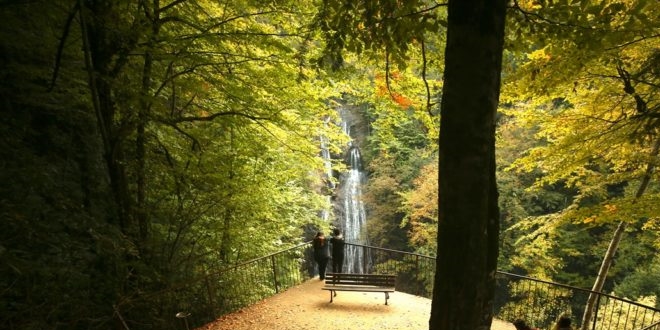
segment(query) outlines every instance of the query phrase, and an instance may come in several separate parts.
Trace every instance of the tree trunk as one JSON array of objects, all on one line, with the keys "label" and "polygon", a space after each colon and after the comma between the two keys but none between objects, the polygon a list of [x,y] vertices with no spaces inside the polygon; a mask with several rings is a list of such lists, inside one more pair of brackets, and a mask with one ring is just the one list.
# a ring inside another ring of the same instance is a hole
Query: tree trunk
[{"label": "tree trunk", "polygon": [[[606,252],[593,287],[583,314],[581,329],[584,330],[588,329],[591,321],[594,307],[598,296],[595,292],[601,292],[603,287],[613,260],[613,259],[623,235],[626,226],[625,222],[621,221],[616,230]],[[652,174],[655,168],[654,162],[650,162],[647,166],[644,176],[635,195],[635,199],[640,198],[646,190],[651,179]],[[660,139],[658,139],[655,144],[651,153],[651,158],[657,157],[660,152]]]},{"label": "tree trunk", "polygon": [[[609,245],[603,260],[596,280],[592,289],[595,292],[600,292],[602,289],[613,259],[626,226],[622,220],[619,224]],[[592,292],[589,297],[583,316],[582,323],[582,329],[585,330],[589,327],[589,325],[595,304],[598,295]]]},{"label": "tree trunk", "polygon": [[151,28],[145,51],[142,75],[142,83],[140,97],[140,104],[138,116],[136,143],[136,158],[137,162],[136,175],[136,219],[138,223],[140,245],[144,244],[149,234],[149,223],[146,210],[146,142],[146,127],[151,106],[151,101],[149,101],[151,94],[153,63],[153,47],[160,30],[160,2],[157,0],[152,1],[152,8],[148,8],[145,4],[145,11],[150,11],[150,17],[152,17]]},{"label": "tree trunk", "polygon": [[146,146],[146,132],[145,130],[147,118],[147,113],[150,106],[146,99],[148,95],[151,82],[152,56],[149,49],[147,49],[144,60],[141,102],[138,117],[136,141],[136,158],[137,162],[136,175],[136,218],[138,223],[140,244],[144,243],[148,234],[146,207],[145,203],[146,199]]},{"label": "tree trunk", "polygon": [[114,123],[115,119],[115,107],[112,97],[109,69],[113,58],[117,50],[110,46],[107,33],[108,29],[104,26],[103,22],[109,21],[114,9],[111,2],[89,2],[87,7],[82,0],[78,0],[83,45],[85,57],[85,66],[89,76],[90,91],[104,145],[104,154],[108,169],[109,178],[117,206],[118,222],[120,228],[123,233],[127,233],[130,225],[132,216],[131,212],[132,206],[125,167],[125,162],[122,143]]},{"label": "tree trunk", "polygon": [[[222,236],[220,250],[220,257],[223,262],[230,263],[231,231],[234,204],[232,200],[233,192],[233,182],[235,174],[234,167],[234,158],[233,153],[230,160],[229,169],[227,180],[229,186],[225,188],[229,193],[225,198],[227,198],[227,203],[225,207]],[[230,147],[233,152],[234,148],[234,128],[231,126],[229,133],[230,143]]]},{"label": "tree trunk", "polygon": [[441,125],[439,147],[439,218],[437,263],[430,324],[430,330],[490,329],[498,251],[499,223],[498,197],[495,173],[495,117],[499,99],[500,78],[506,1],[468,0],[449,0],[447,44],[445,54],[444,86],[441,107]]}]

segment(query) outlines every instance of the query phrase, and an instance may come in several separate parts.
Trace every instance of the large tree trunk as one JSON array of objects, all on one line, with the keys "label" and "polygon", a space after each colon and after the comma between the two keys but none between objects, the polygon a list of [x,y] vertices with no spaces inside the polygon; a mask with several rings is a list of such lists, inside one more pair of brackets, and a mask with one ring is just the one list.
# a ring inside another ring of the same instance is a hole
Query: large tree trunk
[{"label": "large tree trunk", "polygon": [[503,44],[505,9],[505,0],[449,0],[448,27],[441,115],[439,167],[439,218],[437,263],[430,324],[430,330],[478,329],[489,330],[492,319],[492,310],[498,251],[499,217],[495,171],[495,117],[499,99],[500,78]]}]

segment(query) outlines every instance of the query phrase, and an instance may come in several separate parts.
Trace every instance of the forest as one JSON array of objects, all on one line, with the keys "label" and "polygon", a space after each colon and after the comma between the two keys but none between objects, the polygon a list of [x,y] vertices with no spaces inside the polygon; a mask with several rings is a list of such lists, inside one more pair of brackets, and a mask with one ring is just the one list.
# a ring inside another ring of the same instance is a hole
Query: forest
[{"label": "forest", "polygon": [[[340,125],[339,109],[350,109],[362,122],[356,129],[366,176],[362,192],[368,220],[364,240],[373,246],[434,256],[439,252],[458,254],[461,250],[439,241],[439,201],[453,193],[442,190],[440,128],[446,53],[448,20],[447,3],[430,0],[368,0],[356,2],[333,0],[0,0],[0,94],[2,98],[0,128],[0,329],[107,329],[129,324],[131,329],[147,328],[148,319],[120,320],[116,308],[219,269],[310,241],[315,231],[332,229],[332,203],[338,178],[326,175],[328,163],[322,157],[324,147],[332,155],[331,170],[345,173],[348,137]],[[495,157],[499,214],[497,270],[600,291],[660,308],[660,164],[660,2],[653,0],[516,0],[507,2],[498,109],[494,115]],[[140,311],[160,308],[141,300]],[[463,148],[465,141],[450,141],[452,149]]]}]

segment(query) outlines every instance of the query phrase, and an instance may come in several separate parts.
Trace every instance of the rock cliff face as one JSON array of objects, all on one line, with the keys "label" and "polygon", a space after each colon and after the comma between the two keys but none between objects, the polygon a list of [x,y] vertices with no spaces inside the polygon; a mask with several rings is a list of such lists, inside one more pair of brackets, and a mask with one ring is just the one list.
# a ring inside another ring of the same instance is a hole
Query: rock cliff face
[{"label": "rock cliff face", "polygon": [[[347,104],[340,110],[342,113],[342,117],[346,126],[346,130],[351,138],[352,140],[351,146],[361,148],[366,147],[366,141],[370,133],[370,124],[364,113],[365,112],[364,107]],[[347,148],[344,153],[344,157],[346,164],[349,164],[350,148]]]}]

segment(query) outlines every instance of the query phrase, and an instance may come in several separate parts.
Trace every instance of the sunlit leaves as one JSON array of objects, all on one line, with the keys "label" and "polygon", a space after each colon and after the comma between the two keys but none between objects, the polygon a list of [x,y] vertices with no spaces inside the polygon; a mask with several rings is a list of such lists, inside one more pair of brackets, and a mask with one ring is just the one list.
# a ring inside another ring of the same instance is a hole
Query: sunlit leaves
[{"label": "sunlit leaves", "polygon": [[392,60],[399,64],[405,65],[406,54],[415,41],[423,40],[426,33],[436,33],[442,28],[442,24],[444,11],[434,10],[443,5],[430,1],[398,1],[394,0],[349,2],[330,0],[325,0],[323,4],[317,22],[327,41],[326,60],[331,61],[334,68],[341,66],[343,50],[356,53],[385,51],[392,56]]},{"label": "sunlit leaves", "polygon": [[411,245],[413,245],[419,253],[434,255],[437,248],[438,208],[438,165],[437,160],[425,166],[421,169],[419,174],[413,182],[413,188],[412,190],[402,194],[403,198],[402,207],[406,213],[402,226],[410,225],[410,229],[408,233]]},{"label": "sunlit leaves", "polygon": [[[638,110],[638,100],[629,92],[624,91],[626,82],[621,70],[641,77],[641,69],[654,52],[653,47],[649,48],[653,41],[640,39],[627,23],[629,18],[640,11],[651,14],[652,2],[639,1],[626,3],[596,4],[598,14],[579,22],[579,26],[573,29],[569,26],[570,17],[583,17],[581,12],[569,13],[552,18],[556,8],[538,9],[537,16],[548,18],[540,25],[554,25],[554,39],[538,50],[530,52],[516,77],[516,83],[507,85],[516,89],[511,95],[517,95],[518,100],[524,100],[519,109],[526,110],[511,112],[519,122],[537,131],[537,137],[543,144],[529,151],[526,156],[513,163],[515,167],[528,170],[539,169],[545,173],[538,185],[549,184],[561,181],[568,185],[579,188],[583,196],[602,197],[603,186],[627,180],[625,174],[633,178],[642,174],[647,162],[641,161],[644,155],[649,155],[655,130]],[[647,107],[655,108],[657,88],[653,87],[659,76],[644,75],[645,79],[634,81],[634,93],[640,96]],[[642,33],[652,35],[659,27],[641,24],[636,26]],[[586,2],[580,3],[581,10],[594,11]],[[591,39],[582,34],[582,30],[587,31]],[[609,38],[609,34],[615,34],[616,38]],[[561,39],[569,35],[572,39]],[[596,36],[605,35],[605,39]]]},{"label": "sunlit leaves", "polygon": [[[523,223],[537,224],[538,228],[526,239],[535,244],[541,243],[538,229],[545,228],[544,235],[572,235],[576,229],[610,228],[621,220],[638,228],[658,217],[657,175],[648,173],[648,169],[658,165],[658,159],[654,149],[660,130],[660,126],[656,120],[660,77],[648,64],[655,63],[660,25],[648,17],[657,17],[660,7],[654,1],[562,1],[551,4],[542,2],[520,2],[518,7],[512,9],[510,45],[510,65],[506,71],[503,98],[511,107],[504,110],[518,126],[535,134],[536,145],[523,153],[510,167],[518,171],[539,176],[530,192],[541,195],[549,187],[566,187],[578,194],[566,196],[568,202],[561,212],[540,218],[526,219]],[[544,253],[570,256],[569,260],[588,259],[592,252],[578,250],[571,252],[554,239],[544,239],[549,245]],[[644,178],[650,179],[650,186],[643,186]],[[509,229],[522,229],[522,223]],[[610,237],[599,235],[604,241]],[[524,257],[521,262],[532,261]]]},{"label": "sunlit leaves", "polygon": [[[135,137],[134,128],[137,124],[146,126],[146,172],[147,206],[152,236],[142,245],[159,252],[159,266],[165,274],[172,274],[171,282],[180,280],[201,269],[197,266],[205,262],[215,264],[259,256],[278,248],[300,242],[302,227],[319,222],[318,211],[327,208],[327,200],[321,196],[323,184],[320,180],[324,165],[320,157],[320,136],[342,142],[340,128],[325,123],[336,115],[329,100],[339,95],[340,89],[333,85],[319,72],[308,65],[320,51],[311,44],[312,36],[309,26],[315,14],[315,3],[305,1],[237,1],[226,3],[207,1],[177,1],[172,3],[140,2],[136,15],[148,16],[135,20],[145,29],[136,31],[139,41],[112,83],[117,110],[114,120],[122,127],[126,158],[133,157],[132,141]],[[126,162],[129,176],[136,172],[132,159]],[[135,111],[139,106],[146,114],[139,122]]]}]

